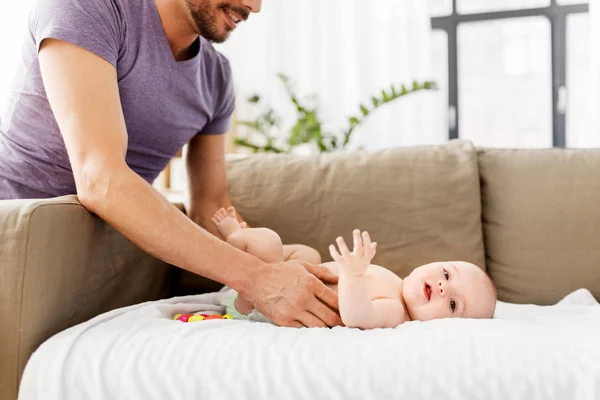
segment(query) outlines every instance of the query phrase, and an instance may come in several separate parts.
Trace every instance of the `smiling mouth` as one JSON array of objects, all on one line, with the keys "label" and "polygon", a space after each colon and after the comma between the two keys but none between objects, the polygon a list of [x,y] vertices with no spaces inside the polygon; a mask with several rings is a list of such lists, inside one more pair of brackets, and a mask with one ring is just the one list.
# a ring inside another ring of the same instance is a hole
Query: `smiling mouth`
[{"label": "smiling mouth", "polygon": [[235,14],[224,9],[223,8],[223,13],[228,23],[232,29],[235,29],[240,22],[242,22],[243,19]]},{"label": "smiling mouth", "polygon": [[428,300],[426,301],[430,301],[431,297],[431,286],[426,283],[425,282],[423,290],[425,298]]}]

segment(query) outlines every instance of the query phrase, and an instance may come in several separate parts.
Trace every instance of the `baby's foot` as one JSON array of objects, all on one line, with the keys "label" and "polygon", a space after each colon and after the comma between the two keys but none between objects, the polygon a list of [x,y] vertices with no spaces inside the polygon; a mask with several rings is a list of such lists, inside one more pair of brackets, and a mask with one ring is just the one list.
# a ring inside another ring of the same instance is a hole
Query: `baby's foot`
[{"label": "baby's foot", "polygon": [[218,230],[226,241],[229,237],[229,236],[238,231],[242,229],[240,225],[237,220],[236,213],[234,207],[228,207],[226,211],[224,208],[219,209],[215,214],[212,219]]}]

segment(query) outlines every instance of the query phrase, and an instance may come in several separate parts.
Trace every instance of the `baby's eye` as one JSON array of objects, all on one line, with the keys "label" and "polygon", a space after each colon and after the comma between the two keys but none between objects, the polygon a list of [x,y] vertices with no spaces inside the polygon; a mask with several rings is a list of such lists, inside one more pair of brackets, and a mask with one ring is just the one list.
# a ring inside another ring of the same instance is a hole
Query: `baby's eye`
[{"label": "baby's eye", "polygon": [[450,303],[450,307],[453,313],[454,311],[455,313],[456,308],[456,304],[455,300],[451,299]]},{"label": "baby's eye", "polygon": [[443,270],[444,276],[446,279],[447,280],[449,280],[449,275],[447,271],[445,270]]}]

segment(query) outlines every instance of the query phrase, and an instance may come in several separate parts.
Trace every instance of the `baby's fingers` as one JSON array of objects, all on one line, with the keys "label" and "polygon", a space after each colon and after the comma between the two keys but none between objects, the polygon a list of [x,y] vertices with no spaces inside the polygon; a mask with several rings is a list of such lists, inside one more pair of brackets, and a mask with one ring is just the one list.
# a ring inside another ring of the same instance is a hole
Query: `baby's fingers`
[{"label": "baby's fingers", "polygon": [[331,256],[333,260],[339,263],[343,261],[343,259],[339,253],[337,251],[334,245],[333,244],[329,246],[329,251]]},{"label": "baby's fingers", "polygon": [[368,232],[364,231],[363,233],[362,231],[362,239],[365,251],[364,250],[364,254],[365,258],[372,258],[372,249],[371,251],[372,244],[370,236]]},{"label": "baby's fingers", "polygon": [[376,252],[377,243],[375,242],[373,242],[370,246],[369,251],[370,255],[369,253],[371,259],[375,256]]},{"label": "baby's fingers", "polygon": [[363,243],[361,239],[360,232],[357,228],[353,232],[353,242],[354,244],[353,253],[355,256],[362,257],[363,253]]},{"label": "baby's fingers", "polygon": [[369,249],[371,245],[371,239],[369,234],[367,231],[363,231],[365,232],[362,232],[362,238],[363,244],[366,249]]},{"label": "baby's fingers", "polygon": [[343,238],[341,236],[336,239],[336,242],[340,250],[342,256],[347,259],[351,256],[350,252]]}]

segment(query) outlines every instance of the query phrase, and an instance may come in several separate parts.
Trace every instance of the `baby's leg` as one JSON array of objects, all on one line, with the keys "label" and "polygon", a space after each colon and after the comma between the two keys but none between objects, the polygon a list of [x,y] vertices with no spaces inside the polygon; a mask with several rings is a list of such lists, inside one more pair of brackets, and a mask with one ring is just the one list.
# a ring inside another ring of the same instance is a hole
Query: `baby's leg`
[{"label": "baby's leg", "polygon": [[279,262],[284,260],[282,241],[278,234],[271,230],[266,228],[249,228],[243,229],[237,221],[235,209],[230,206],[227,210],[223,209],[218,210],[213,219],[218,230],[228,243],[239,249],[254,255],[262,260],[266,262]]},{"label": "baby's leg", "polygon": [[295,245],[283,245],[284,260],[294,260],[303,262],[307,262],[313,264],[321,264],[322,261],[320,253],[315,249],[305,245],[293,244]]},{"label": "baby's leg", "polygon": [[[283,246],[280,238],[278,234],[271,230],[266,228],[249,228],[243,229],[237,221],[235,209],[230,206],[227,210],[223,209],[218,210],[213,219],[218,230],[228,243],[241,250],[252,254],[266,262],[279,262],[284,260],[283,255]],[[238,311],[243,314],[247,314],[252,311],[253,305],[242,296],[238,295],[235,301],[235,305]]]}]

